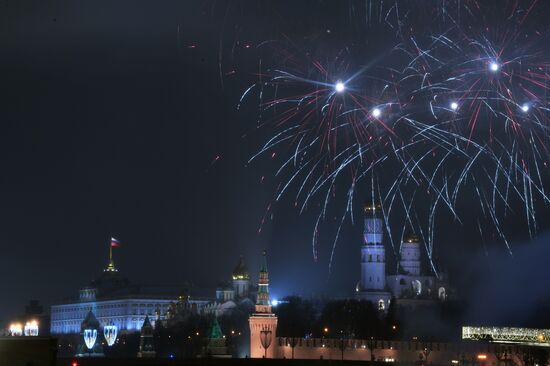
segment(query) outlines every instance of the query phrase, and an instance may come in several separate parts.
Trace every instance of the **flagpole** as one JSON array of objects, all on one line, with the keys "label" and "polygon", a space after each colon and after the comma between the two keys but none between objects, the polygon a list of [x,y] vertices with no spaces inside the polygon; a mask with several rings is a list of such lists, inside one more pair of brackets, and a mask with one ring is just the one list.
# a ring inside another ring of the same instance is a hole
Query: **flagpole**
[{"label": "flagpole", "polygon": [[109,263],[112,263],[112,242],[110,242],[109,247]]}]

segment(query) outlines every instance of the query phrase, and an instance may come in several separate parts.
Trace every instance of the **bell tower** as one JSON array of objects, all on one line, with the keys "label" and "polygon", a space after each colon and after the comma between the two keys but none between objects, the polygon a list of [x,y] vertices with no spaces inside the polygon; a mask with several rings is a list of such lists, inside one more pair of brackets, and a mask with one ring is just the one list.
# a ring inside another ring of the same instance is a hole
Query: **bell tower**
[{"label": "bell tower", "polygon": [[421,275],[421,258],[420,241],[419,237],[413,234],[410,234],[404,238],[401,245],[400,258],[400,265],[405,272],[410,275],[414,275],[418,276]]},{"label": "bell tower", "polygon": [[253,358],[276,358],[277,354],[276,350],[277,346],[276,338],[277,318],[272,312],[269,295],[269,274],[267,268],[266,250],[263,251],[262,265],[259,273],[259,277],[257,299],[255,309],[255,313],[249,317],[250,339],[250,356]]},{"label": "bell tower", "polygon": [[360,291],[377,290],[384,290],[386,286],[385,253],[385,248],[382,242],[383,236],[383,226],[381,205],[373,203],[365,203],[364,210],[365,215],[364,224],[363,243],[361,247],[361,270]]}]

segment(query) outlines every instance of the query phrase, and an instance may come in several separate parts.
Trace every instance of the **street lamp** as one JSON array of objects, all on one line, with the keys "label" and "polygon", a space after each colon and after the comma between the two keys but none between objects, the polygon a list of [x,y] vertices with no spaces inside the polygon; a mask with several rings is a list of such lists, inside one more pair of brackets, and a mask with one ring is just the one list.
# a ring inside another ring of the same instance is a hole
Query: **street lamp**
[{"label": "street lamp", "polygon": [[118,327],[114,324],[112,320],[108,322],[108,324],[104,326],[104,336],[108,346],[112,346],[115,342],[117,337],[118,331]]}]

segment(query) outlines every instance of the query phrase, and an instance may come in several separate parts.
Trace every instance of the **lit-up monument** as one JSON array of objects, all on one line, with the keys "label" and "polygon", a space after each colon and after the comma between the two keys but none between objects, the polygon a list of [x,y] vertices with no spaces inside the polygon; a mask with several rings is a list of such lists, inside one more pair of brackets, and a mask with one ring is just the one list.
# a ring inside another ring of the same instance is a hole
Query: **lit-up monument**
[{"label": "lit-up monument", "polygon": [[250,335],[250,356],[253,358],[276,358],[276,339],[277,317],[272,312],[269,295],[269,274],[267,268],[266,252],[264,249],[263,256],[262,266],[260,270],[258,288],[257,299],[255,307],[255,313],[249,317]]}]

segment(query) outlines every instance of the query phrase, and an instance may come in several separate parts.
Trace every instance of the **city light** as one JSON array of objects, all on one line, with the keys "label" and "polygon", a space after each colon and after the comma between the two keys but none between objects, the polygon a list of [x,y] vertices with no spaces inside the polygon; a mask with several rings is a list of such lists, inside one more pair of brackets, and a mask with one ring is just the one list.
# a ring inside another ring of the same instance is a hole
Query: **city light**
[{"label": "city light", "polygon": [[478,354],[477,357],[477,359],[481,360],[485,360],[487,359],[487,355],[485,354]]},{"label": "city light", "polygon": [[38,336],[39,329],[38,326],[38,322],[36,321],[37,320],[27,321],[24,327],[24,335],[27,336]]},{"label": "city light", "polygon": [[462,329],[462,339],[480,340],[484,340],[490,337],[494,343],[520,343],[538,345],[543,344],[550,345],[546,340],[550,338],[550,329],[519,328],[511,327],[480,327],[464,326]]},{"label": "city light", "polygon": [[342,93],[345,89],[345,85],[342,81],[338,81],[335,85],[335,91],[338,93]]},{"label": "city light", "polygon": [[276,299],[274,299],[271,301],[271,305],[273,306],[277,306],[279,303],[280,302]]},{"label": "city light", "polygon": [[374,108],[372,112],[372,116],[376,118],[380,117],[381,113],[381,110],[378,108]]},{"label": "city light", "polygon": [[458,103],[456,102],[452,102],[450,105],[451,109],[455,111],[458,109]]},{"label": "city light", "polygon": [[10,336],[22,336],[23,333],[23,329],[21,324],[19,323],[11,323],[9,327],[9,332]]},{"label": "city light", "polygon": [[489,68],[492,72],[496,72],[500,69],[500,65],[497,62],[493,61],[492,61],[489,66]]},{"label": "city light", "polygon": [[524,104],[521,106],[521,110],[524,112],[528,112],[529,110],[529,106],[528,104]]}]

